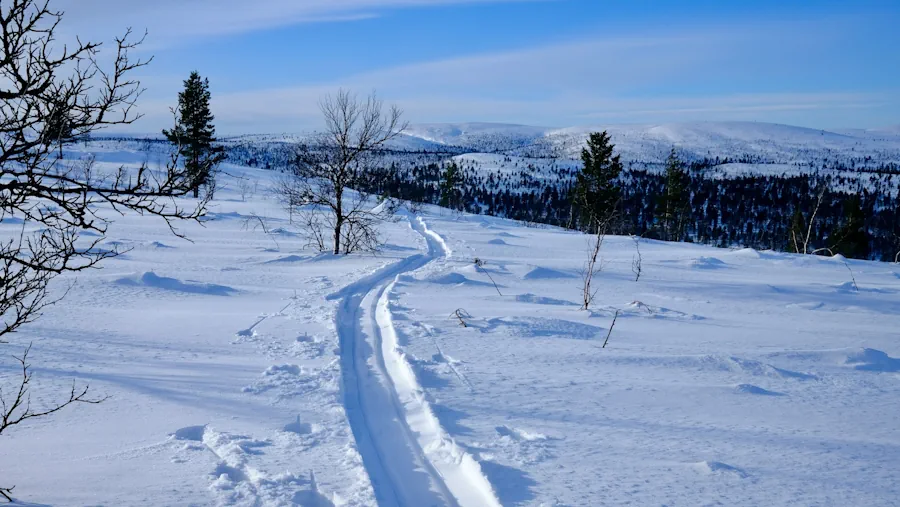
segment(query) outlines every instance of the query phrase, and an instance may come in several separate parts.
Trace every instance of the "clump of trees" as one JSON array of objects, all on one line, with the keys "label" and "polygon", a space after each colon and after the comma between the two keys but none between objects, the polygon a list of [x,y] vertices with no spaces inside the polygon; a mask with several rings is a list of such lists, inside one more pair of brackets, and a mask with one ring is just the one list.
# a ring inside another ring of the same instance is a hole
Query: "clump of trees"
[{"label": "clump of trees", "polygon": [[[144,41],[128,31],[112,44],[113,59],[109,65],[100,64],[101,44],[81,41],[66,47],[55,46],[57,28],[64,15],[50,8],[49,2],[40,0],[11,0],[0,3],[0,160],[0,221],[21,221],[20,233],[0,240],[0,341],[4,345],[17,330],[38,318],[42,310],[61,299],[51,291],[50,284],[60,275],[89,269],[121,252],[98,247],[111,224],[105,214],[132,212],[155,216],[166,221],[175,235],[177,221],[197,220],[205,213],[205,199],[185,207],[176,199],[191,192],[196,180],[184,171],[175,154],[166,168],[121,168],[108,172],[99,172],[91,159],[75,161],[63,160],[61,145],[111,125],[129,125],[140,117],[133,109],[143,89],[132,75],[150,61],[133,58],[130,53]],[[29,391],[32,375],[28,358],[30,346],[14,358],[22,375],[7,378],[13,384],[0,386],[0,436],[24,421],[51,414],[74,403],[95,403],[103,400],[89,396],[89,386],[75,386],[54,405],[40,406],[31,402]],[[12,486],[0,488],[1,497],[11,501]],[[93,238],[80,241],[88,230]]]},{"label": "clump of trees", "polygon": [[376,250],[381,244],[377,226],[392,215],[395,207],[388,198],[376,206],[365,189],[367,180],[372,177],[372,169],[379,161],[379,151],[389,141],[397,137],[408,125],[401,120],[402,112],[396,105],[385,111],[382,101],[373,94],[362,100],[347,90],[341,90],[335,95],[326,97],[319,103],[325,122],[324,130],[310,141],[298,145],[294,165],[278,185],[276,191],[292,216],[297,218],[313,245],[324,251],[329,249],[334,255]]}]

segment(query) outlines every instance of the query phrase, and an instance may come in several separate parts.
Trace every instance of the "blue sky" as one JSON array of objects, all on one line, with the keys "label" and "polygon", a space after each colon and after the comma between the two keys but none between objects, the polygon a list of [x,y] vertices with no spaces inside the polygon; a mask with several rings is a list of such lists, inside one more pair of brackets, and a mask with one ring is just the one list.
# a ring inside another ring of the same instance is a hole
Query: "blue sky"
[{"label": "blue sky", "polygon": [[96,40],[106,40],[128,26],[150,30],[144,53],[156,58],[139,76],[147,90],[140,103],[145,118],[130,129],[147,132],[166,126],[182,80],[194,69],[210,79],[220,133],[303,131],[318,126],[317,99],[344,86],[363,95],[374,90],[387,102],[399,104],[411,122],[491,121],[556,126],[720,120],[770,121],[820,128],[876,128],[900,122],[900,1],[645,0],[171,0],[137,2],[114,0],[55,0],[66,13],[65,30]]}]

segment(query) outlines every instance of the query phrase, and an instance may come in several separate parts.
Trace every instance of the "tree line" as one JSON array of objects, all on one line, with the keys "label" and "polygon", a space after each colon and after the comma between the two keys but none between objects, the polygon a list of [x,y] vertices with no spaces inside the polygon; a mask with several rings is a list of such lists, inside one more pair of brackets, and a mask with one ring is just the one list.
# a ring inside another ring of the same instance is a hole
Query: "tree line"
[{"label": "tree line", "polygon": [[851,258],[895,261],[900,250],[900,200],[893,177],[895,166],[889,165],[866,182],[860,178],[853,181],[835,171],[824,174],[747,175],[716,178],[706,172],[716,165],[714,160],[684,162],[673,148],[662,172],[623,167],[607,134],[601,132],[589,135],[580,170],[557,170],[550,179],[528,178],[528,168],[522,167],[518,178],[502,181],[454,161],[429,160],[405,165],[394,162],[377,167],[359,189],[369,193],[443,206],[460,211],[498,216],[535,224],[545,224],[590,232],[597,219],[615,214],[609,232],[670,241],[687,241],[723,247],[747,247],[799,253],[841,254]]}]

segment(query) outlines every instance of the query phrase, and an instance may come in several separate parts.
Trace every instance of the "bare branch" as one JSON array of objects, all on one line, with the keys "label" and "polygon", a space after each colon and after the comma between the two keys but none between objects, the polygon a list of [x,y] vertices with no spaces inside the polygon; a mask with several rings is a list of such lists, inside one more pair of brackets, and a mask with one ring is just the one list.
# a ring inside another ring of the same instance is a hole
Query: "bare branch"
[{"label": "bare branch", "polygon": [[470,319],[471,317],[466,310],[461,308],[456,310],[451,314],[450,318],[454,318],[458,319],[461,326],[466,328],[468,327],[465,319]]},{"label": "bare branch", "polygon": [[602,348],[606,348],[614,327],[617,321],[617,319],[620,313],[620,310],[617,310],[614,317],[605,340],[602,346]]},{"label": "bare branch", "polygon": [[486,274],[491,281],[500,296],[504,296],[500,290],[499,287],[490,274],[486,268],[485,270],[485,261],[479,258],[475,258],[474,261],[475,268]]}]

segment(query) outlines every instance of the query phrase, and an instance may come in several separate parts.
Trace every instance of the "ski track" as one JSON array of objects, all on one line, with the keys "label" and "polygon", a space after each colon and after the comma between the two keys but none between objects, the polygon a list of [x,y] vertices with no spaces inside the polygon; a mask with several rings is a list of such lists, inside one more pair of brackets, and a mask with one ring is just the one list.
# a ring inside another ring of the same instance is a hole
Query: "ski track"
[{"label": "ski track", "polygon": [[403,507],[454,506],[500,506],[499,502],[476,460],[457,445],[440,426],[430,407],[410,365],[399,347],[390,312],[389,296],[399,275],[416,271],[438,258],[449,258],[452,253],[441,236],[430,230],[421,218],[409,216],[410,226],[427,241],[428,254],[416,254],[389,265],[329,296],[328,300],[340,300],[336,316],[336,327],[340,343],[345,409],[360,454],[372,484],[379,505]]}]

